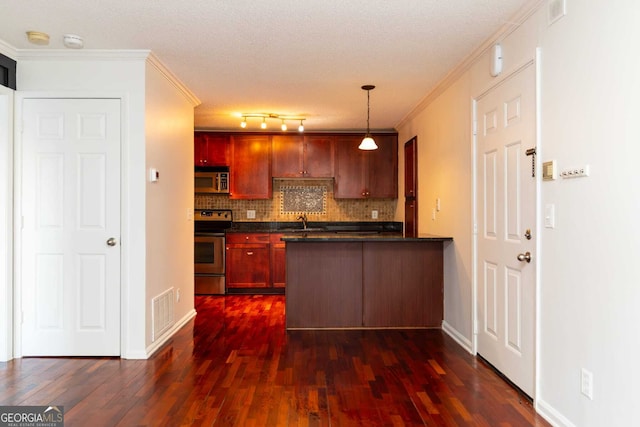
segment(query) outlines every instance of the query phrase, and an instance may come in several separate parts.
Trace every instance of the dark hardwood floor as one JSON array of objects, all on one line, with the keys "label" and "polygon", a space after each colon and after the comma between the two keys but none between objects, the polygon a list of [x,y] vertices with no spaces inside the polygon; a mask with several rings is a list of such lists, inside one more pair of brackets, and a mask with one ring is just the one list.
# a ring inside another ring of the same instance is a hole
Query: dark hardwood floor
[{"label": "dark hardwood floor", "polygon": [[439,330],[319,331],[284,331],[284,296],[197,296],[196,301],[197,317],[181,330],[150,360],[142,361],[111,358],[24,358],[0,364],[0,405],[64,405],[66,426],[188,426],[192,425],[241,426],[352,426],[549,426],[535,411],[531,405],[479,360],[471,356]]}]

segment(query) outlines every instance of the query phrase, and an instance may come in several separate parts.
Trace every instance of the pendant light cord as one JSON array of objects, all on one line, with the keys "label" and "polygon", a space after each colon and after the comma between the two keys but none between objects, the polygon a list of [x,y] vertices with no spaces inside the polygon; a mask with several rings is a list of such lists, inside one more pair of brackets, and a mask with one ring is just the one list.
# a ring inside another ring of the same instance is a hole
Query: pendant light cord
[{"label": "pendant light cord", "polygon": [[370,117],[370,90],[367,90],[367,131],[366,136],[369,136],[370,134],[369,115]]}]

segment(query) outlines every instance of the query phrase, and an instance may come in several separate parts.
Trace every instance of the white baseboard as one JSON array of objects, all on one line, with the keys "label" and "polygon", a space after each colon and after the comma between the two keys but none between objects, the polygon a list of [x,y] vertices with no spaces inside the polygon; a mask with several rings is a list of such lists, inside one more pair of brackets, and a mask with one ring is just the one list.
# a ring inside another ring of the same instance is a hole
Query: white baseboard
[{"label": "white baseboard", "polygon": [[126,358],[129,359],[148,359],[159,349],[179,330],[187,323],[193,318],[195,317],[197,313],[195,309],[190,310],[184,317],[175,323],[172,328],[165,333],[157,340],[147,347],[144,353],[138,353],[128,354]]},{"label": "white baseboard", "polygon": [[442,321],[442,330],[453,339],[462,347],[466,350],[471,354],[473,354],[473,346],[470,340],[462,335],[462,334],[445,321]]},{"label": "white baseboard", "polygon": [[557,427],[576,427],[572,422],[565,417],[554,408],[543,400],[538,398],[535,402],[535,406],[536,412],[552,425],[552,426]]}]

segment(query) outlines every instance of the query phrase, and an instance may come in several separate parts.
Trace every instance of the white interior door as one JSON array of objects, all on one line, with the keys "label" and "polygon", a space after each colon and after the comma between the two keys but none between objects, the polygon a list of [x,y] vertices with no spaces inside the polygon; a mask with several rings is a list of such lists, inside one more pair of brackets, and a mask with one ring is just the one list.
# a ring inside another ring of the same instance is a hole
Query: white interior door
[{"label": "white interior door", "polygon": [[21,165],[21,211],[22,215],[21,250],[21,294],[23,313],[22,336],[22,355],[27,356],[103,356],[120,354],[120,151],[121,140],[120,119],[120,101],[116,99],[24,99],[23,104],[23,119]]},{"label": "white interior door", "polygon": [[[533,397],[535,362],[535,301],[536,181],[532,174],[532,157],[526,154],[527,150],[535,147],[535,68],[531,65],[516,73],[478,99],[476,106],[477,133],[478,253],[477,279],[478,353],[488,361],[528,395]],[[524,258],[529,253],[530,262],[517,257]]]}]

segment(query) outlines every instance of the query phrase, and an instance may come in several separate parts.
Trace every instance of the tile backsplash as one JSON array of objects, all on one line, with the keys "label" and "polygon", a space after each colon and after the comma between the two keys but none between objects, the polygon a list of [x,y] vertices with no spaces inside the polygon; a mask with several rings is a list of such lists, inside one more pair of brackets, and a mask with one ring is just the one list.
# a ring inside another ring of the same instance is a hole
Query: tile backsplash
[{"label": "tile backsplash", "polygon": [[[310,180],[298,179],[292,180],[274,179],[272,200],[233,200],[225,195],[196,194],[194,204],[195,209],[232,209],[234,221],[240,222],[247,221],[267,222],[286,221],[295,221],[301,212],[306,212],[309,221],[394,221],[397,199],[334,199],[333,192],[333,180]],[[247,219],[247,210],[255,210],[255,219]],[[378,210],[378,219],[371,219],[371,210]]]}]

